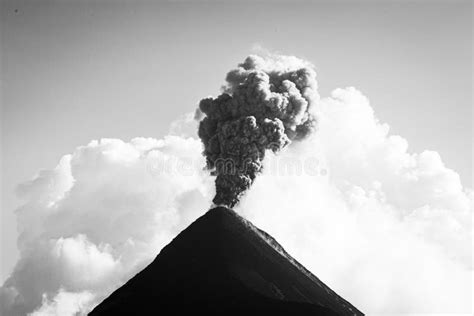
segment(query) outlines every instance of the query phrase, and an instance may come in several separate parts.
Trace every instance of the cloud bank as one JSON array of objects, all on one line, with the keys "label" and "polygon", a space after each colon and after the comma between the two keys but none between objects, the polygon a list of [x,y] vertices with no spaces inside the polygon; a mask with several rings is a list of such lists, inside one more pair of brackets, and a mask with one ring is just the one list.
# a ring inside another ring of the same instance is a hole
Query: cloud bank
[{"label": "cloud bank", "polygon": [[[302,143],[285,153],[290,157],[296,157],[291,168],[282,168],[276,156],[269,156],[267,164],[277,167],[266,170],[243,199],[237,210],[283,243],[286,250],[340,294],[368,314],[452,314],[456,313],[471,314],[472,292],[472,227],[473,191],[462,187],[459,175],[445,166],[437,152],[425,151],[419,154],[409,154],[407,141],[399,136],[389,135],[389,125],[378,122],[366,97],[354,88],[334,90],[330,97],[321,100],[319,116],[320,132],[310,140],[311,146]],[[305,161],[302,157],[307,161],[312,157],[320,158],[312,168],[305,170]]]},{"label": "cloud bank", "polygon": [[73,315],[77,312],[86,312],[112,291],[146,266],[171,239],[208,208],[213,191],[212,179],[201,169],[205,159],[200,155],[201,145],[198,140],[169,136],[161,140],[137,138],[127,143],[116,139],[103,139],[78,148],[70,155],[64,156],[55,169],[40,172],[34,179],[19,186],[18,193],[26,202],[17,211],[20,235],[18,241],[20,257],[11,275],[0,290],[1,315],[25,315],[34,311],[34,315]]},{"label": "cloud bank", "polygon": [[[378,121],[367,98],[354,88],[335,89],[330,96],[319,100],[315,106],[319,131],[309,138],[284,148],[278,156],[268,153],[265,157],[263,172],[235,209],[276,238],[292,255],[337,292],[367,314],[471,313],[472,291],[472,218],[474,194],[471,189],[463,188],[458,174],[445,166],[438,152],[409,153],[406,139],[389,133],[389,126]],[[24,204],[17,210],[20,258],[10,276],[0,290],[0,311],[2,315],[68,315],[85,314],[115,289],[148,264],[175,235],[207,210],[215,193],[214,178],[201,168],[205,165],[200,139],[187,137],[188,126],[195,124],[186,116],[171,127],[174,135],[161,139],[137,138],[127,142],[115,139],[93,141],[61,159],[55,169],[41,171],[35,178],[17,187]]]}]

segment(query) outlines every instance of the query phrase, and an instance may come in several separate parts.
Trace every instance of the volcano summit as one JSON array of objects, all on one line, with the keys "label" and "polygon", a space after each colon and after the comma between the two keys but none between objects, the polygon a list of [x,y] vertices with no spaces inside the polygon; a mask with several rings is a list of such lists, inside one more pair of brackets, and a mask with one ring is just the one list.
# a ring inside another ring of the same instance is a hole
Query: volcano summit
[{"label": "volcano summit", "polygon": [[183,231],[169,244],[164,248],[152,263],[98,305],[89,315],[93,316],[116,315],[149,315],[153,314],[172,315],[202,314],[209,315],[364,315],[359,310],[338,295],[294,259],[269,235],[238,215],[232,210],[222,207],[217,207],[207,212]]}]

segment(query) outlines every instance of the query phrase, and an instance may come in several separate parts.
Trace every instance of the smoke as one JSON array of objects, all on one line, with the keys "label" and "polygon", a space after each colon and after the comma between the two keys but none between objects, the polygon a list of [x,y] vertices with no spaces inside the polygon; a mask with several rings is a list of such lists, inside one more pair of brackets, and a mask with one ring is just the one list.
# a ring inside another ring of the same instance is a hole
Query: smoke
[{"label": "smoke", "polygon": [[[337,292],[367,314],[472,314],[472,218],[474,195],[471,189],[463,187],[458,174],[446,166],[436,151],[408,152],[408,140],[390,133],[389,125],[378,121],[368,99],[354,88],[334,90],[328,98],[316,98],[311,110],[318,119],[318,131],[274,154],[270,149],[260,163],[266,165],[235,209],[277,239],[286,250]],[[43,171],[18,187],[18,193],[25,203],[17,210],[20,258],[10,276],[0,289],[0,315],[84,315],[114,290],[146,266],[171,239],[208,208],[215,194],[214,179],[201,167],[206,164],[200,140],[187,137],[196,123],[187,115],[171,125],[171,133],[180,135],[158,139],[137,138],[127,142],[109,139],[93,141],[61,159],[55,168]],[[278,60],[299,60],[273,57],[272,65]]]},{"label": "smoke", "polygon": [[239,201],[240,197],[251,185],[263,167],[262,163],[266,151],[270,150],[276,153],[296,139],[304,139],[315,127],[315,119],[311,111],[318,99],[316,77],[315,71],[309,63],[294,57],[282,56],[269,56],[264,58],[252,54],[238,68],[230,71],[227,75],[223,93],[216,98],[207,98],[200,101],[197,117],[205,116],[199,126],[199,136],[203,142],[207,165],[216,177],[216,195],[213,201],[217,205],[222,204],[232,207]]}]

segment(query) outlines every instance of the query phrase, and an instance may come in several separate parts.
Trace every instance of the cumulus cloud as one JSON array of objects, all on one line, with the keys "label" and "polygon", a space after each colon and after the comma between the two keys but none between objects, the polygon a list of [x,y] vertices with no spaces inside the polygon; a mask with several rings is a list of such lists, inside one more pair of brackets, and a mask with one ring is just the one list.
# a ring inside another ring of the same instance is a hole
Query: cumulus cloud
[{"label": "cumulus cloud", "polygon": [[26,201],[17,211],[20,234],[19,238],[20,258],[14,270],[0,290],[1,315],[25,315],[34,311],[34,315],[72,315],[88,311],[93,306],[149,263],[164,245],[208,208],[213,191],[212,180],[202,168],[201,144],[198,140],[173,136],[169,136],[161,140],[137,138],[127,143],[117,139],[102,139],[77,148],[71,155],[64,156],[55,169],[42,171],[30,181],[19,186],[18,192]]},{"label": "cumulus cloud", "polygon": [[60,290],[58,294],[54,298],[50,300],[43,294],[42,306],[29,315],[34,316],[47,316],[68,315],[72,315],[83,314],[87,312],[87,307],[90,303],[94,296],[88,292],[83,292],[75,293],[67,292]]},{"label": "cumulus cloud", "polygon": [[[354,88],[334,90],[329,97],[319,99],[313,108],[318,121],[318,132],[306,139],[283,148],[278,156],[269,152],[265,157],[263,172],[235,209],[272,235],[297,259],[337,292],[368,314],[433,313],[471,313],[472,291],[472,230],[473,191],[462,186],[458,173],[445,166],[437,152],[409,153],[407,139],[391,134],[388,125],[378,121],[367,98]],[[187,115],[171,126],[172,135],[163,139],[137,138],[127,142],[111,139],[93,141],[61,159],[56,168],[40,172],[36,177],[18,187],[18,193],[25,201],[18,211],[20,259],[0,291],[0,311],[2,315],[66,315],[85,314],[111,292],[147,265],[176,234],[208,209],[215,194],[214,178],[201,168],[205,165],[200,139],[186,138],[191,116]]]},{"label": "cumulus cloud", "polygon": [[[463,188],[458,174],[444,165],[438,153],[430,151],[414,154],[408,153],[408,142],[401,137],[389,134],[389,126],[377,120],[367,98],[354,88],[336,89],[330,97],[321,100],[318,110],[319,132],[307,141],[292,147],[280,157],[268,156],[267,165],[278,166],[283,160],[292,164],[291,172],[281,172],[282,167],[266,169],[236,209],[282,242],[291,253],[343,296],[369,314],[434,313],[471,313],[472,291],[471,287],[472,271],[472,224],[473,190]],[[305,162],[312,157],[319,162],[311,169],[304,169]],[[295,172],[298,163],[302,166],[300,175]],[[315,173],[314,168],[321,172]]]}]

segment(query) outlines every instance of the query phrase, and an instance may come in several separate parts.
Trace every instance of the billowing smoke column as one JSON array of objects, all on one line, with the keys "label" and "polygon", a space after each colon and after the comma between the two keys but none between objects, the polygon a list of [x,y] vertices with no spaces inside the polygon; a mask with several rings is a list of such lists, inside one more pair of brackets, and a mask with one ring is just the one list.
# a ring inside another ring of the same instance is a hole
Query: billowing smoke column
[{"label": "billowing smoke column", "polygon": [[217,205],[224,205],[232,207],[238,202],[240,197],[251,185],[262,168],[262,163],[266,150],[271,150],[276,153],[295,140],[302,139],[315,129],[315,119],[312,110],[316,101],[318,100],[316,74],[311,64],[295,57],[285,56],[273,56],[263,57],[252,55],[236,68],[227,74],[223,93],[216,98],[207,98],[200,101],[198,113],[205,116],[200,123],[198,133],[205,147],[204,152],[208,167],[216,177],[216,195],[212,201]]}]

